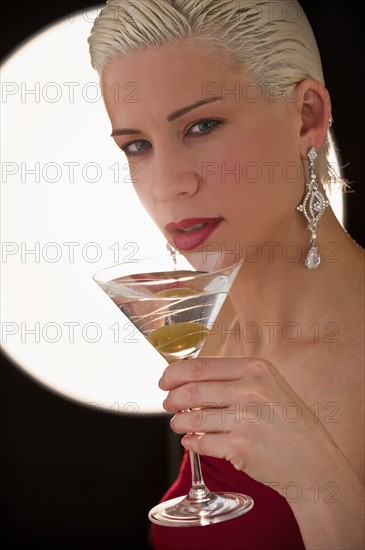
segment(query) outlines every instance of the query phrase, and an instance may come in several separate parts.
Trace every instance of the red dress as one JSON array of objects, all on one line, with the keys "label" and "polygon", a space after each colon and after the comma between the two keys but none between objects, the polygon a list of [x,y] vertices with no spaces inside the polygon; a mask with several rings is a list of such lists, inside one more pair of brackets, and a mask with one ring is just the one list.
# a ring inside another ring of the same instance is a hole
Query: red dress
[{"label": "red dress", "polygon": [[[166,527],[152,524],[152,537],[154,550],[306,550],[297,523],[288,502],[278,492],[267,486],[254,480],[242,472],[237,471],[230,463],[225,460],[202,456],[201,461],[204,480],[210,490],[214,492],[221,492],[225,490],[244,493],[253,498],[254,502],[253,508],[243,516],[223,522],[201,527]],[[185,451],[178,478],[164,496],[162,500],[186,495],[190,489],[191,481],[189,454]]]}]

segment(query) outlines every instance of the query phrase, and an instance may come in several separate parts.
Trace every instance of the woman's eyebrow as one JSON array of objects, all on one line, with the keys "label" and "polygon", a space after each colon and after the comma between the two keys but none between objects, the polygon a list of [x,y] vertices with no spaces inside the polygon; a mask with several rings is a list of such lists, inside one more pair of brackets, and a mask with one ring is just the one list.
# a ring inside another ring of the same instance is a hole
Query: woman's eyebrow
[{"label": "woman's eyebrow", "polygon": [[[221,96],[215,96],[208,99],[203,100],[199,100],[190,105],[184,107],[179,109],[168,115],[166,119],[168,122],[172,122],[185,114],[197,108],[206,104],[222,100]],[[131,135],[134,134],[142,133],[140,130],[128,128],[123,128],[121,129],[114,129],[111,134],[111,136]]]},{"label": "woman's eyebrow", "polygon": [[175,111],[168,116],[166,120],[169,122],[173,121],[194,109],[206,104],[217,101],[223,99],[219,96],[215,96],[208,99],[202,100],[200,100],[188,106],[182,108],[176,111]]},{"label": "woman's eyebrow", "polygon": [[122,129],[118,129],[112,130],[111,137],[116,136],[129,135],[143,133],[139,130],[126,128]]}]

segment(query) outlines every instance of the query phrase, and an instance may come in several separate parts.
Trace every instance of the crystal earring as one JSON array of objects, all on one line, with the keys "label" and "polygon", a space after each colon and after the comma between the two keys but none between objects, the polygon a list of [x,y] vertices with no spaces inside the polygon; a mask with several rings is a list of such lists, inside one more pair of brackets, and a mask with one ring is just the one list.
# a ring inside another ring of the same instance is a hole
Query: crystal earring
[{"label": "crystal earring", "polygon": [[329,204],[329,202],[320,191],[318,185],[314,168],[314,162],[317,156],[316,150],[312,146],[307,154],[309,161],[309,182],[307,185],[307,192],[302,203],[297,208],[297,210],[303,213],[308,222],[308,228],[311,232],[310,246],[304,264],[308,269],[313,270],[319,266],[321,261],[316,233],[318,228],[318,223],[325,209]]}]

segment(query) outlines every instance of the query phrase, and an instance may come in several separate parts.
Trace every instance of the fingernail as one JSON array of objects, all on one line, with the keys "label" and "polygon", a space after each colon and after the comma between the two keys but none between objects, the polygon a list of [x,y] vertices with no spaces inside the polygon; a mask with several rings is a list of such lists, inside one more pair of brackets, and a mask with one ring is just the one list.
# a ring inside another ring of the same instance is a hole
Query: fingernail
[{"label": "fingernail", "polygon": [[181,443],[185,448],[189,448],[191,444],[192,438],[189,436],[184,436],[181,441]]}]

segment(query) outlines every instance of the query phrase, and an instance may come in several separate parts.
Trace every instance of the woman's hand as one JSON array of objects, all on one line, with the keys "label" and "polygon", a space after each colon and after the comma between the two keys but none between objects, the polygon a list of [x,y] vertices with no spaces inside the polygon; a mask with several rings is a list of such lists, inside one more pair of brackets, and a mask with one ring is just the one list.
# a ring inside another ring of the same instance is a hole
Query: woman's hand
[{"label": "woman's hand", "polygon": [[[176,414],[171,421],[172,429],[178,433],[189,433],[182,440],[184,446],[198,453],[228,460],[239,470],[243,470],[254,479],[270,485],[287,499],[299,524],[306,549],[355,549],[362,547],[361,525],[363,521],[363,486],[344,455],[314,413],[285,381],[274,365],[265,360],[250,357],[216,358],[202,357],[194,360],[184,360],[167,367],[160,381],[160,388],[169,392],[164,404],[166,411]],[[313,488],[328,486],[336,492],[334,498],[313,500]],[[300,489],[300,494],[291,499],[285,490],[288,486]]]},{"label": "woman's hand", "polygon": [[171,421],[172,429],[178,434],[188,433],[181,441],[185,447],[198,453],[228,460],[236,469],[244,471],[259,481],[278,483],[278,488],[289,481],[308,485],[326,475],[328,462],[338,449],[331,437],[309,408],[286,382],[274,365],[265,360],[250,357],[216,358],[201,358],[177,362],[167,367],[160,381],[160,388],[169,392],[164,404],[165,411],[176,414]]}]

